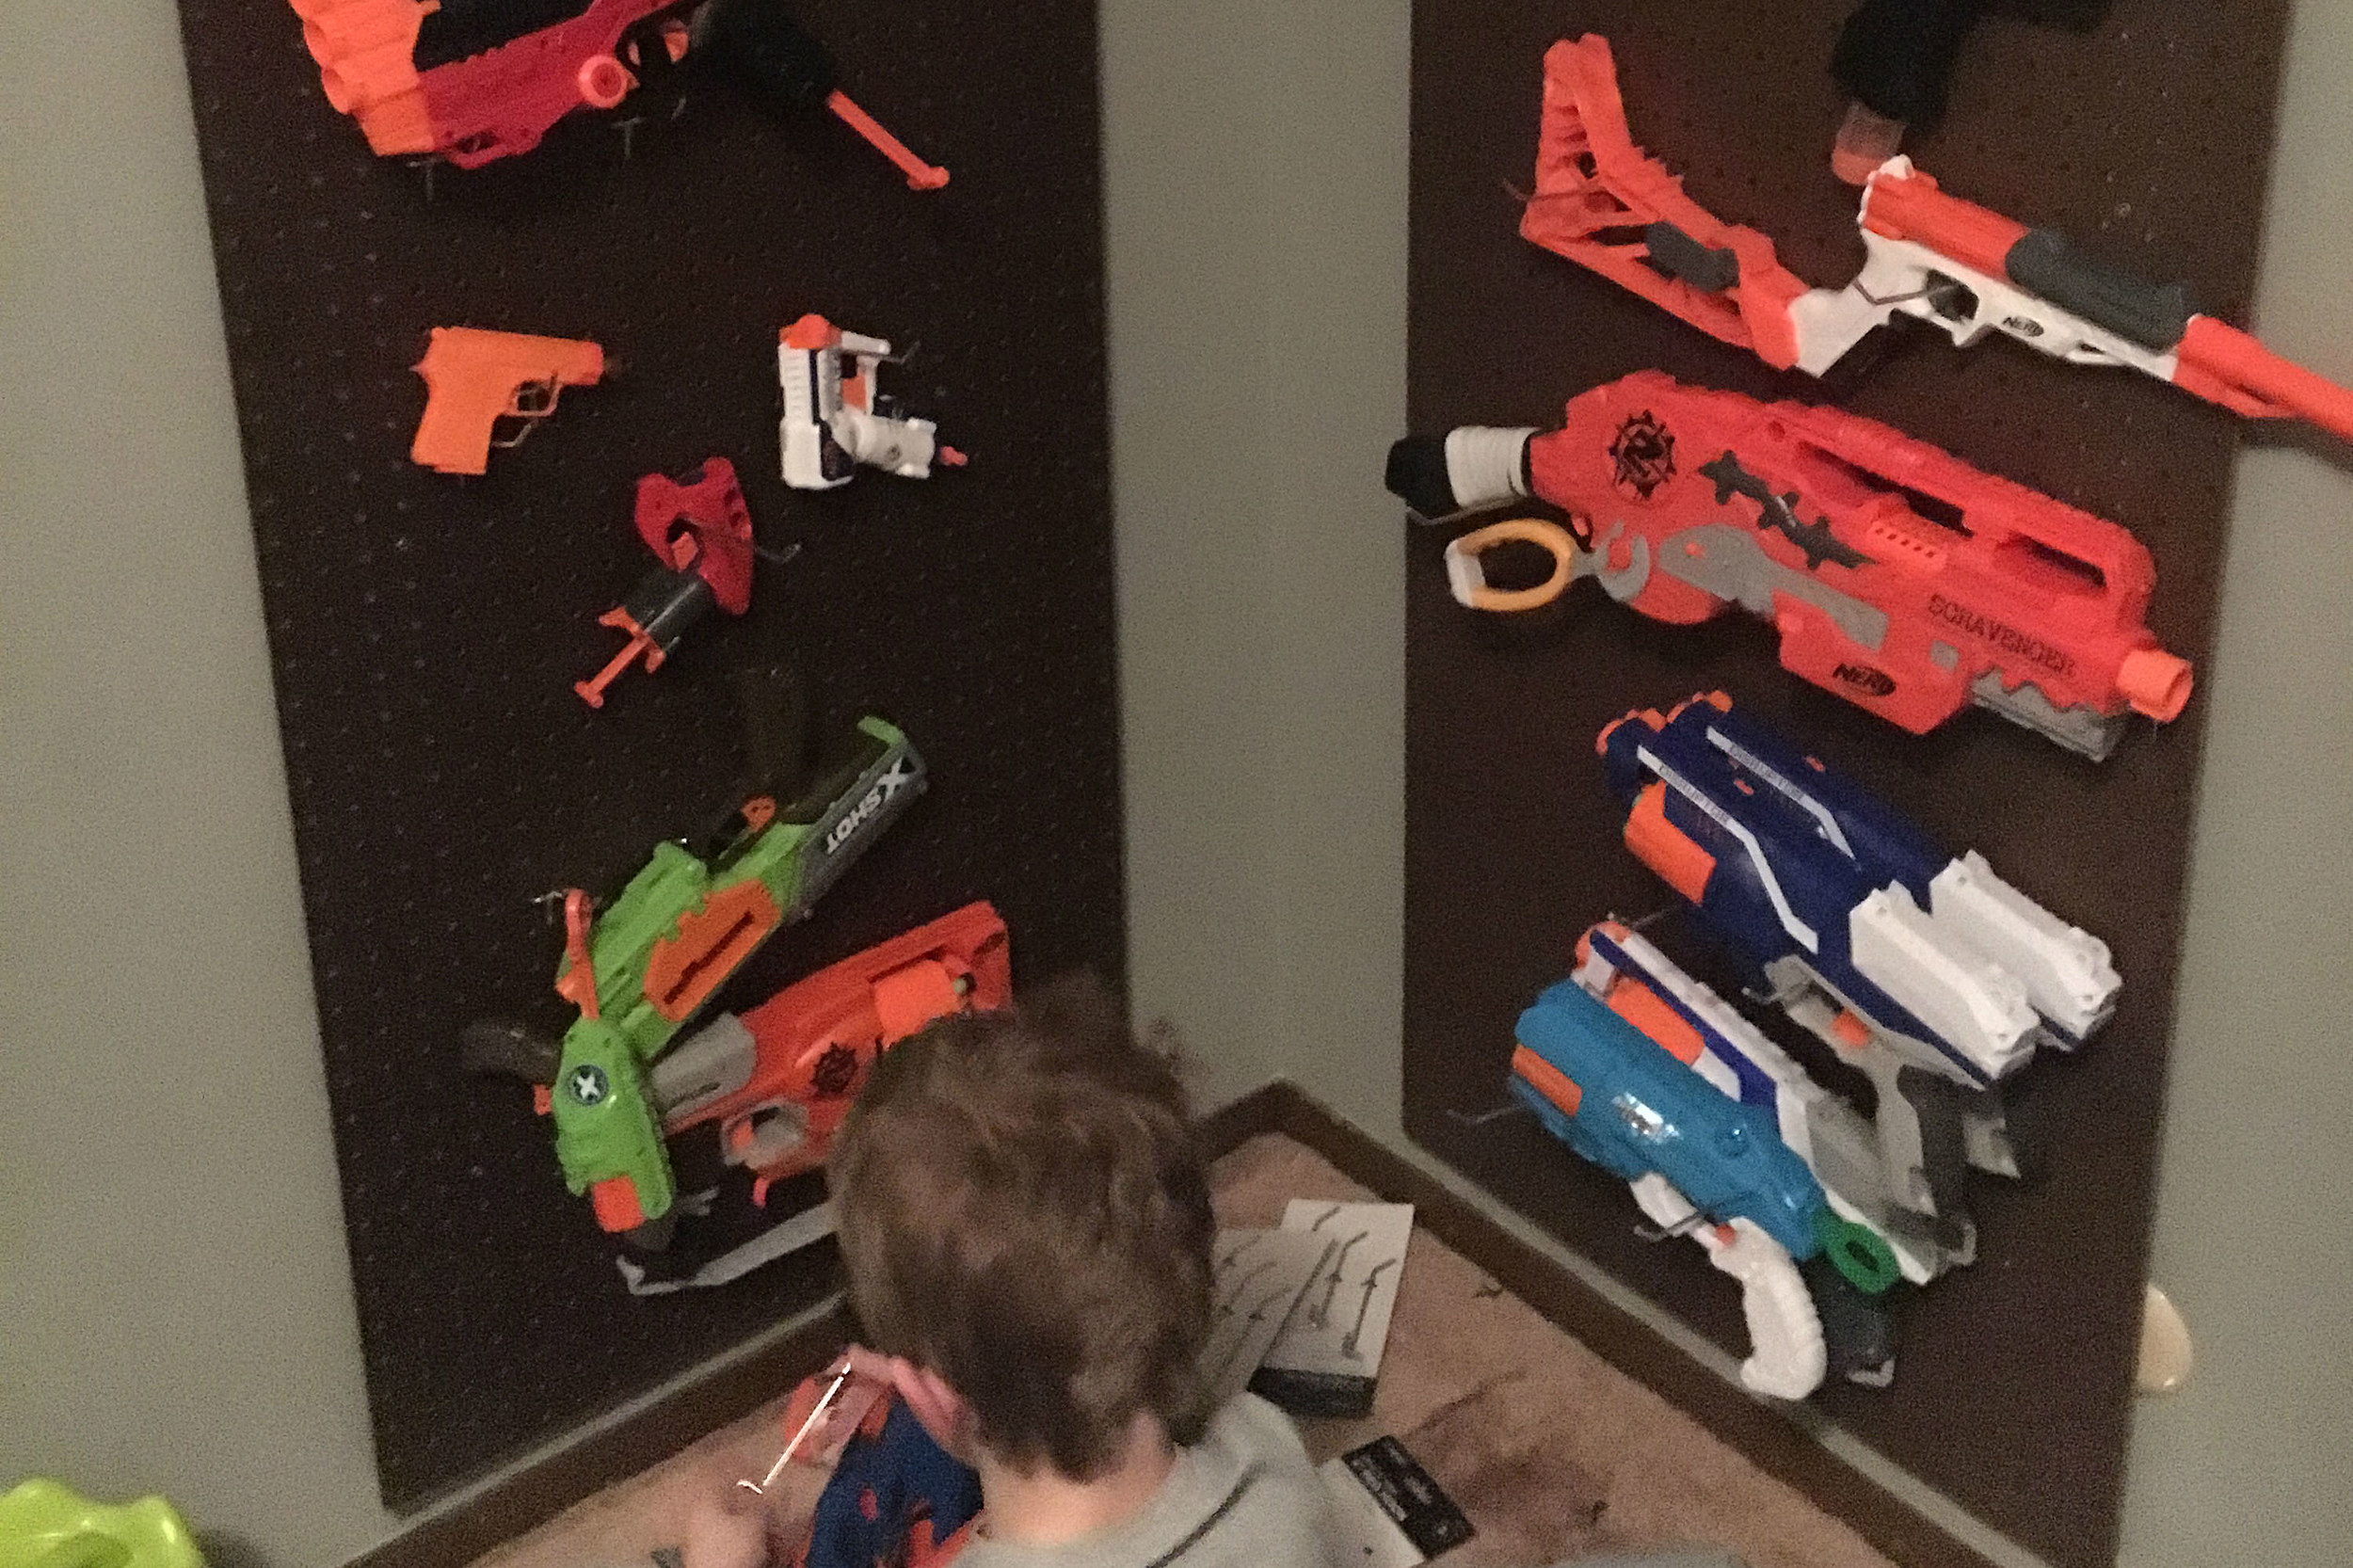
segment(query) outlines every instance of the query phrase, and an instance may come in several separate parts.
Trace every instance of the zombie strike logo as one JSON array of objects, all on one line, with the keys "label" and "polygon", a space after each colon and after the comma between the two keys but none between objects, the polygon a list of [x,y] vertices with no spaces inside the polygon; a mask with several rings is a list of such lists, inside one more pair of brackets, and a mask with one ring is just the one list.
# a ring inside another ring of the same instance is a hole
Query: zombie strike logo
[{"label": "zombie strike logo", "polygon": [[1608,450],[1614,464],[1612,482],[1620,490],[1646,503],[1657,489],[1677,472],[1673,458],[1674,436],[1649,409],[1626,418]]}]

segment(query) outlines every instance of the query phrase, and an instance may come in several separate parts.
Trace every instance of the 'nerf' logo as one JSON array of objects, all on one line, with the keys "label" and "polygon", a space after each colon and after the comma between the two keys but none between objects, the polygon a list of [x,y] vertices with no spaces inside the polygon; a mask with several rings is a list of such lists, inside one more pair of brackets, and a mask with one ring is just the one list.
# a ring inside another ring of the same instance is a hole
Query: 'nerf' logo
[{"label": "'nerf' logo", "polygon": [[1841,663],[1833,671],[1833,678],[1860,693],[1873,696],[1886,696],[1895,691],[1896,683],[1892,677],[1878,668],[1865,664]]},{"label": "'nerf' logo", "polygon": [[2005,652],[2039,665],[2058,675],[2071,674],[2076,663],[2073,656],[2044,640],[1932,593],[1928,611],[1938,619],[1994,645]]}]

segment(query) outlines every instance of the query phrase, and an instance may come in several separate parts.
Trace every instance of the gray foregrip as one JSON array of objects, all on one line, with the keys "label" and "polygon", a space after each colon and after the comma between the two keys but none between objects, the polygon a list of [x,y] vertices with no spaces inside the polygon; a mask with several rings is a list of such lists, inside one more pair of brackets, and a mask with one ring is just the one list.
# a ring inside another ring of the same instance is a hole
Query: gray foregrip
[{"label": "gray foregrip", "polygon": [[2166,353],[2179,344],[2196,307],[2185,283],[2152,283],[2109,267],[2083,254],[2065,236],[2048,230],[2029,230],[2008,252],[2003,266],[2013,283],[2152,352]]}]

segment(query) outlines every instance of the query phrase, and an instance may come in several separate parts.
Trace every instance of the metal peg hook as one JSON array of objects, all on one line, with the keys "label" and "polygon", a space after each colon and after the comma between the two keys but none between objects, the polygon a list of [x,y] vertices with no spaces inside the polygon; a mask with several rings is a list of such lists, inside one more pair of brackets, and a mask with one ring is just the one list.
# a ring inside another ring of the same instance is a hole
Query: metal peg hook
[{"label": "metal peg hook", "polygon": [[775,1484],[805,1438],[820,1422],[852,1374],[847,1365],[836,1375],[801,1427],[794,1434],[760,1482],[738,1479],[737,1487],[764,1496],[768,1488]]}]

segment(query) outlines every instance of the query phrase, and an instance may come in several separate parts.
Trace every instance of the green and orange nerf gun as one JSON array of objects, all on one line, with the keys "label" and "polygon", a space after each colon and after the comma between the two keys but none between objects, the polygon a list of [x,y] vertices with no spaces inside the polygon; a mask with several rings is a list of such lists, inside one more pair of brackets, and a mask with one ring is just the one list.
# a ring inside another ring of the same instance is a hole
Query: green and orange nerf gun
[{"label": "green and orange nerf gun", "polygon": [[[521,1027],[487,1022],[465,1032],[463,1060],[469,1070],[522,1076],[537,1085],[538,1105],[553,1121],[555,1153],[569,1191],[588,1197],[600,1226],[652,1252],[667,1244],[679,1196],[651,1067],[726,982],[779,929],[805,916],[872,842],[908,810],[926,786],[923,761],[904,731],[878,716],[860,718],[843,746],[823,760],[795,794],[756,792],[744,799],[701,846],[664,840],[616,897],[600,910],[579,888],[562,894],[567,940],[553,988],[579,1012],[552,1056]],[[762,671],[747,676],[747,696],[757,701]],[[776,728],[763,721],[754,737]]]}]

